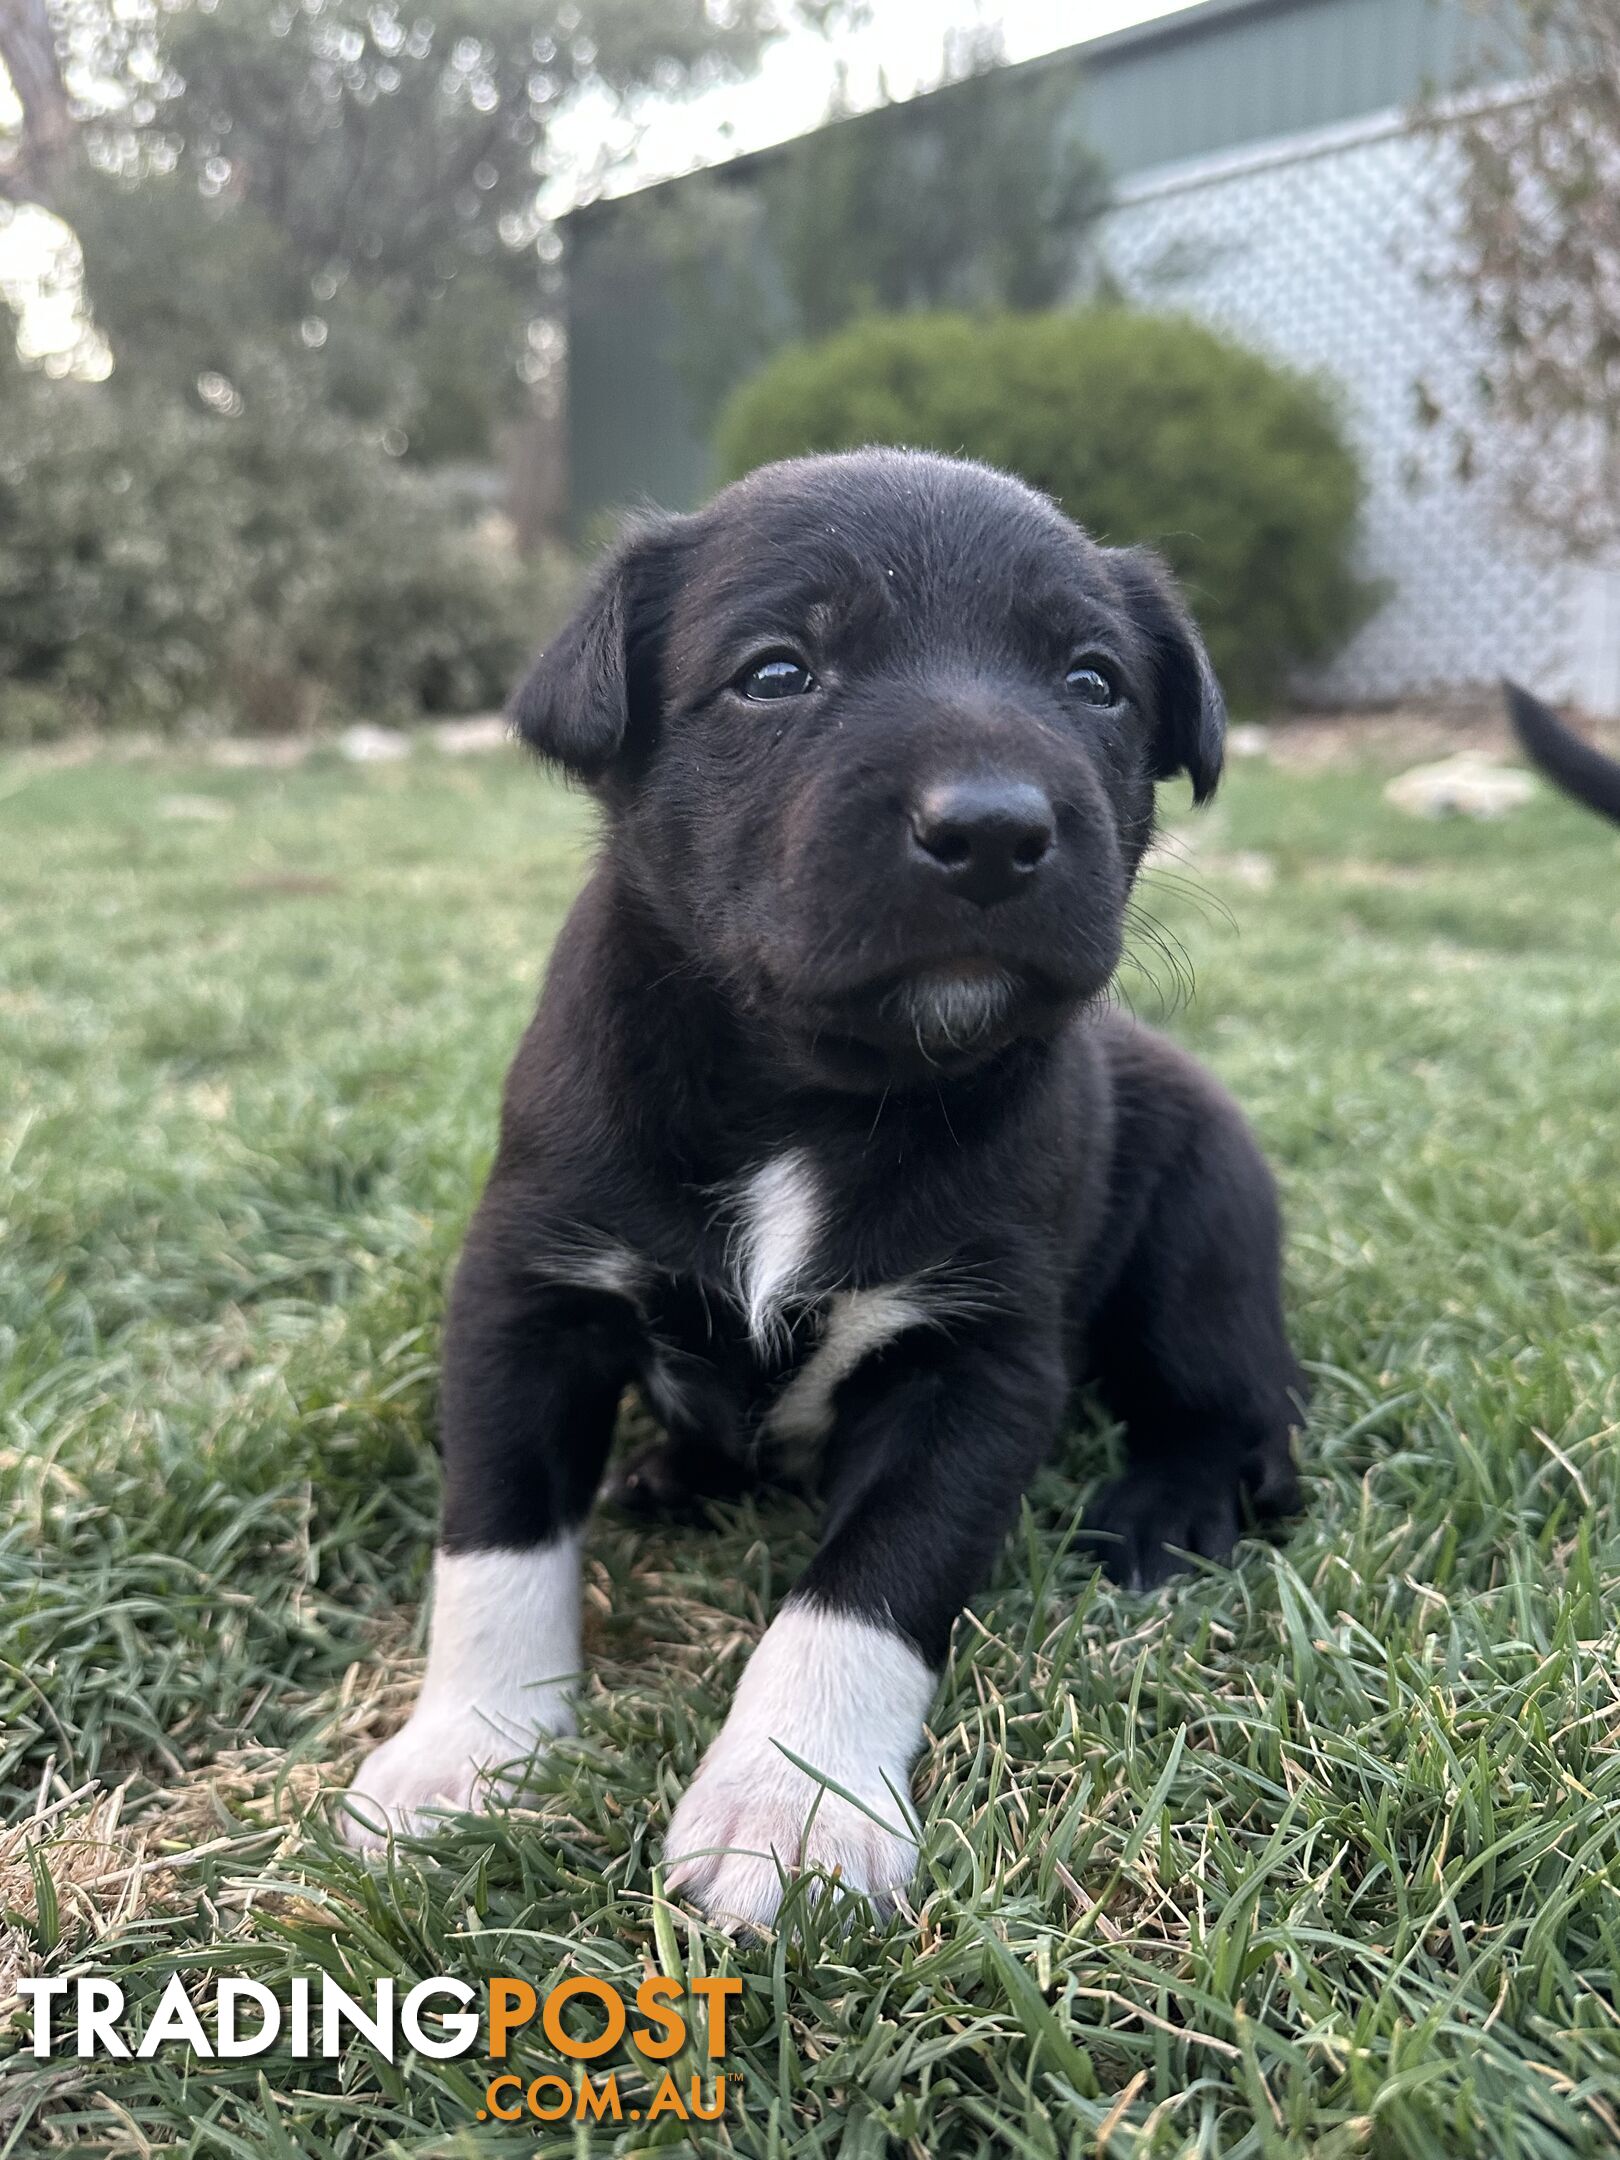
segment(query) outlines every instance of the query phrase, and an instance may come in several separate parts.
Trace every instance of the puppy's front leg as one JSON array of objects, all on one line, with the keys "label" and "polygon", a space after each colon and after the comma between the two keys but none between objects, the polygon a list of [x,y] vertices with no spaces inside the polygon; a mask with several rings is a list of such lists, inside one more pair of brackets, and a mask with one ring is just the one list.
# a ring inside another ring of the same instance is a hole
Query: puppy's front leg
[{"label": "puppy's front leg", "polygon": [[1056,1329],[1019,1329],[997,1340],[985,1330],[962,1342],[919,1333],[912,1357],[884,1394],[841,1419],[828,1524],[813,1564],[753,1653],[724,1726],[674,1813],[667,1840],[671,1884],[720,1919],[767,1926],[778,1912],[784,1872],[811,1865],[885,1905],[909,1884],[918,1858],[909,1797],[911,1774],[955,1617],[986,1575],[1025,1484],[1058,1431],[1065,1387]]},{"label": "puppy's front leg", "polygon": [[347,1834],[361,1847],[379,1846],[391,1829],[420,1830],[434,1811],[476,1806],[549,1737],[573,1729],[569,1687],[580,1667],[580,1544],[584,1521],[599,1482],[632,1352],[630,1307],[611,1295],[541,1286],[511,1259],[494,1231],[476,1225],[456,1277],[445,1341],[441,1410],[445,1487],[426,1675],[416,1706],[403,1729],[366,1758],[345,1801]]}]

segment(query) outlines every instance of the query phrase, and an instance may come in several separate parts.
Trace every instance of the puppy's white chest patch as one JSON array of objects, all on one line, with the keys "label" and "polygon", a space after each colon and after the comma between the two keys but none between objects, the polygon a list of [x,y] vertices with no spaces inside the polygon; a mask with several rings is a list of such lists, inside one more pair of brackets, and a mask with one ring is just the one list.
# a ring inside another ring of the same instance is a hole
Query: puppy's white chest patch
[{"label": "puppy's white chest patch", "polygon": [[787,1301],[805,1288],[824,1220],[824,1198],[809,1152],[798,1148],[772,1158],[743,1182],[735,1200],[736,1218],[730,1257],[732,1275],[751,1339],[763,1346],[781,1333]]},{"label": "puppy's white chest patch", "polygon": [[805,1345],[756,1427],[761,1441],[799,1457],[813,1451],[831,1429],[836,1391],[867,1359],[908,1330],[931,1320],[934,1308],[918,1282],[904,1281],[857,1290],[825,1290],[816,1280],[816,1260],[827,1230],[828,1210],[824,1186],[808,1150],[794,1148],[770,1159],[734,1189],[735,1222],[729,1256],[735,1294],[757,1354],[781,1353],[792,1337]]},{"label": "puppy's white chest patch", "polygon": [[825,1301],[815,1342],[770,1405],[761,1428],[764,1439],[791,1452],[814,1449],[832,1429],[835,1392],[867,1359],[912,1328],[929,1323],[930,1308],[914,1284],[902,1282],[865,1289],[834,1292]]}]

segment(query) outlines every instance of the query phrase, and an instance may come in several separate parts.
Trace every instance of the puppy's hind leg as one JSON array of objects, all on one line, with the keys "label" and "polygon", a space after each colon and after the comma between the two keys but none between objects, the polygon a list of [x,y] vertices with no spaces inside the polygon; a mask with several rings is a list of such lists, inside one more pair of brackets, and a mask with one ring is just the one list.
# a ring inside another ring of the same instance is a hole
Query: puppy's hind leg
[{"label": "puppy's hind leg", "polygon": [[736,1454],[701,1433],[674,1429],[631,1449],[610,1468],[603,1497],[629,1515],[650,1520],[702,1523],[709,1502],[737,1498],[750,1487],[746,1468]]},{"label": "puppy's hind leg", "polygon": [[1113,1576],[1134,1590],[1154,1586],[1175,1571],[1184,1552],[1220,1562],[1229,1560],[1247,1509],[1261,1521],[1287,1515],[1301,1504],[1291,1434],[1303,1417],[1304,1381],[1286,1338],[1281,1301],[1279,1219],[1270,1172],[1236,1108],[1211,1086],[1182,1141],[1159,1169],[1120,1276],[1089,1331],[1088,1368],[1110,1410],[1127,1424],[1127,1470],[1092,1499],[1085,1520],[1099,1558]]},{"label": "puppy's hind leg", "polygon": [[706,1519],[707,1502],[739,1498],[753,1483],[732,1397],[709,1366],[660,1337],[648,1341],[638,1362],[637,1393],[659,1428],[656,1434],[633,1444],[609,1469],[603,1497],[629,1515],[643,1519],[700,1524]]}]

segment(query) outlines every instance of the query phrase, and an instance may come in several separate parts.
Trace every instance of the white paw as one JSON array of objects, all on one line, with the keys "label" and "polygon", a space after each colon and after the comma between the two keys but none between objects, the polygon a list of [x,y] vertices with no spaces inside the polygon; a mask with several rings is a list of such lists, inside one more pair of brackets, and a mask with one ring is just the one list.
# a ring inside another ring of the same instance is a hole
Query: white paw
[{"label": "white paw", "polygon": [[909,1801],[911,1766],[922,1740],[935,1677],[911,1645],[887,1626],[807,1602],[792,1602],[768,1628],[743,1675],[728,1719],[675,1811],[666,1842],[668,1884],[720,1920],[768,1927],[780,1910],[785,1876],[810,1868],[834,1877],[838,1891],[891,1906],[911,1882],[918,1856]]},{"label": "white paw", "polygon": [[870,1815],[805,1775],[767,1741],[756,1748],[711,1751],[675,1810],[666,1842],[669,1890],[686,1896],[717,1920],[767,1928],[777,1917],[787,1877],[809,1868],[833,1877],[837,1894],[860,1894],[882,1908],[891,1907],[912,1882],[919,1851],[909,1831],[908,1773],[904,1764],[894,1764],[890,1783],[860,1794]]},{"label": "white paw", "polygon": [[482,1811],[520,1788],[523,1770],[537,1750],[556,1734],[573,1729],[565,1704],[555,1697],[537,1719],[538,1704],[529,1706],[524,1718],[491,1719],[470,1708],[420,1707],[402,1729],[368,1756],[341,1802],[343,1831],[349,1843],[361,1850],[380,1850],[394,1832],[421,1836],[432,1830],[434,1817],[449,1811]]},{"label": "white paw", "polygon": [[579,1551],[577,1534],[537,1548],[437,1554],[428,1664],[417,1706],[403,1729],[368,1757],[343,1801],[343,1827],[351,1844],[375,1851],[395,1831],[422,1835],[435,1813],[490,1807],[519,1784],[522,1769],[548,1738],[575,1729],[567,1687],[579,1668]]}]

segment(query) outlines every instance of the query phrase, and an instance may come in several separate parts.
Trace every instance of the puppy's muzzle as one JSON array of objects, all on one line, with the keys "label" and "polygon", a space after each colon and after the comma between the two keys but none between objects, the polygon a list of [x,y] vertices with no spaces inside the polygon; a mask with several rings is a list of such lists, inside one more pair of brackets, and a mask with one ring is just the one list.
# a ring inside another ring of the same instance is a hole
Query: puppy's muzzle
[{"label": "puppy's muzzle", "polygon": [[1042,787],[1023,779],[972,777],[934,783],[923,792],[910,812],[911,859],[917,874],[984,909],[1011,898],[1033,880],[1056,847],[1056,820],[1052,804]]}]

